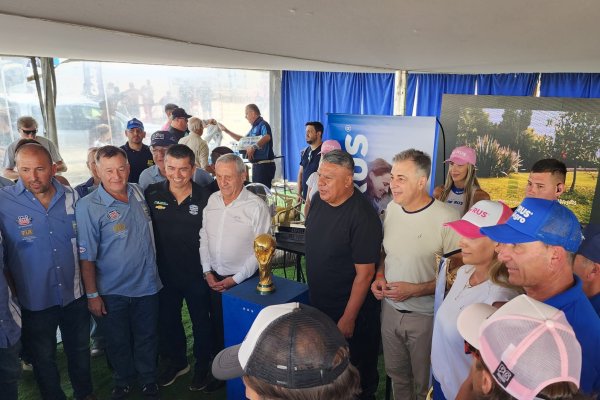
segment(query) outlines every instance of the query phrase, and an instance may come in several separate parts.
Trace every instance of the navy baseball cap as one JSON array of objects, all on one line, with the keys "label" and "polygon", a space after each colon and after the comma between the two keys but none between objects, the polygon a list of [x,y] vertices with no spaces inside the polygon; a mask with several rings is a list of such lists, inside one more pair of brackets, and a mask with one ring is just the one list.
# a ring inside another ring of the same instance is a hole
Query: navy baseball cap
[{"label": "navy baseball cap", "polygon": [[600,224],[590,224],[584,229],[583,234],[584,238],[581,244],[577,253],[581,255],[595,263],[600,263]]},{"label": "navy baseball cap", "polygon": [[548,245],[560,246],[571,252],[577,252],[582,240],[581,226],[573,212],[556,201],[534,198],[525,198],[505,224],[481,228],[480,232],[496,242],[503,243],[522,243],[540,241]]},{"label": "navy baseball cap", "polygon": [[191,115],[187,114],[185,110],[182,108],[175,108],[172,112],[171,117],[172,119],[179,118],[186,118],[188,119],[192,117]]},{"label": "navy baseball cap", "polygon": [[127,122],[127,130],[138,128],[142,130],[144,130],[144,126],[142,122],[135,118],[134,118]]},{"label": "navy baseball cap", "polygon": [[176,136],[172,133],[168,131],[157,131],[152,134],[151,139],[151,146],[158,146],[167,147],[178,143]]}]

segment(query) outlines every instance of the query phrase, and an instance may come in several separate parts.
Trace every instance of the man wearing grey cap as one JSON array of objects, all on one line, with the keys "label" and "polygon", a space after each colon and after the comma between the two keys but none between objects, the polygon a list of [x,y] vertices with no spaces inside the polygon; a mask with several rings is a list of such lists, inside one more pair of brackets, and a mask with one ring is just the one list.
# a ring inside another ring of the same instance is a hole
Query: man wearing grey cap
[{"label": "man wearing grey cap", "polygon": [[583,232],[584,239],[578,250],[574,263],[574,271],[582,281],[583,289],[595,310],[600,316],[600,224],[589,224]]}]

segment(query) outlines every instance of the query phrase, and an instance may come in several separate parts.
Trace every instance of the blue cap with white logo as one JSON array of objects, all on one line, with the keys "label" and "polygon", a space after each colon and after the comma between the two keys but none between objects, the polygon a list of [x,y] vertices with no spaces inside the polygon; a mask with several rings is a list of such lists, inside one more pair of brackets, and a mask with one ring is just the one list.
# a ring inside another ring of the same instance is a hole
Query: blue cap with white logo
[{"label": "blue cap with white logo", "polygon": [[505,224],[481,228],[480,232],[496,242],[503,243],[522,243],[540,241],[549,245],[560,246],[571,252],[576,252],[581,244],[582,238],[581,226],[573,212],[556,201],[534,198],[525,198]]}]

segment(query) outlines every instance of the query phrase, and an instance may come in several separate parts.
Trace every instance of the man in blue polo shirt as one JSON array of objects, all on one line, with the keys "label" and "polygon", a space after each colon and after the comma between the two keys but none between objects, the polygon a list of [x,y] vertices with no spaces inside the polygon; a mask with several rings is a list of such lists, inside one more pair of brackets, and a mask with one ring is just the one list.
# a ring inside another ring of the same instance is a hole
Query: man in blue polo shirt
[{"label": "man in blue polo shirt", "polygon": [[114,369],[113,375],[115,387],[112,392],[112,399],[122,399],[129,395],[133,381],[137,378],[142,387],[144,398],[158,399],[156,362],[157,356],[158,292],[162,286],[158,274],[150,214],[141,190],[136,184],[128,184],[129,165],[123,149],[112,146],[104,146],[98,150],[96,157],[97,171],[102,184],[77,204],[78,241],[82,272],[89,309],[95,317],[105,337],[107,355]]},{"label": "man in blue polo shirt", "polygon": [[534,198],[525,198],[505,224],[481,228],[481,233],[500,243],[498,247],[498,259],[506,265],[509,275],[509,282],[514,285],[523,287],[527,295],[563,311],[572,327],[582,348],[583,360],[580,387],[587,394],[599,393],[600,387],[600,320],[582,289],[582,282],[573,272],[573,260],[582,240],[582,234],[580,224],[573,212],[556,201]]},{"label": "man in blue polo shirt", "polygon": [[[244,148],[246,158],[253,164],[252,169],[252,182],[257,183],[261,183],[270,188],[276,171],[272,142],[271,126],[262,117],[259,108],[254,104],[248,104],[245,109],[245,117],[252,126],[246,137],[257,139],[255,143]],[[244,137],[231,131],[219,123],[221,130],[229,135],[238,142]]]},{"label": "man in blue polo shirt", "polygon": [[305,123],[306,132],[305,133],[306,142],[308,145],[301,153],[301,159],[297,182],[298,192],[301,199],[306,199],[308,189],[307,182],[308,178],[315,172],[317,171],[321,157],[321,150],[323,131],[323,127],[322,122],[314,121]]},{"label": "man in blue polo shirt", "polygon": [[0,227],[3,232],[6,267],[15,284],[16,293],[22,310],[23,345],[30,353],[36,379],[43,399],[67,399],[60,385],[59,371],[55,359],[57,326],[61,329],[64,348],[67,358],[69,375],[76,399],[93,399],[90,367],[89,338],[90,321],[78,266],[76,242],[76,227],[74,205],[78,197],[71,188],[63,186],[53,178],[57,170],[47,149],[34,141],[28,140],[18,144],[15,155],[19,176],[18,184],[0,189]]},{"label": "man in blue polo shirt", "polygon": [[146,135],[143,123],[134,117],[127,124],[125,134],[127,138],[127,143],[120,147],[126,152],[130,167],[129,182],[134,183],[138,183],[141,172],[154,164],[152,154],[149,147],[142,142]]},{"label": "man in blue polo shirt", "polygon": [[21,367],[19,360],[19,353],[21,346],[20,340],[21,332],[21,318],[18,304],[13,299],[12,294],[8,286],[4,273],[3,248],[1,244],[2,238],[0,235],[0,388],[2,388],[2,398],[6,400],[18,400],[18,380],[20,376]]}]

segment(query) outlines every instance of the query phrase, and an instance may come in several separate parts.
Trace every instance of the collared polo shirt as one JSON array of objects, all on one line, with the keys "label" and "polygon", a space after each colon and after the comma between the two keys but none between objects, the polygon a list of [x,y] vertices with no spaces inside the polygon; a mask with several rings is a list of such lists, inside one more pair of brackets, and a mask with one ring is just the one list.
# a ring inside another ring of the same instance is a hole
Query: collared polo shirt
[{"label": "collared polo shirt", "polygon": [[305,200],[307,195],[308,189],[307,180],[313,173],[317,171],[321,157],[321,145],[320,145],[312,151],[310,146],[306,147],[303,151],[301,155],[301,159],[300,164],[303,168],[302,175],[302,195]]},{"label": "collared polo shirt", "polygon": [[[153,165],[142,172],[140,176],[139,183],[140,187],[145,190],[152,184],[161,182],[166,181],[166,177],[161,174],[159,169],[157,165]],[[213,176],[205,170],[198,168],[197,167],[192,178],[193,182],[194,182],[201,186],[205,186],[211,184],[214,180]]]},{"label": "collared polo shirt", "polygon": [[65,306],[84,295],[77,255],[75,210],[74,205],[79,196],[69,187],[64,186],[52,178],[52,184],[56,191],[47,210],[25,187],[20,179],[16,185],[0,188],[0,227],[4,236],[5,262],[14,279],[19,301],[23,308],[33,311],[43,310],[56,305]]},{"label": "collared polo shirt", "polygon": [[8,286],[3,270],[4,266],[3,259],[3,248],[1,244],[2,238],[0,235],[0,348],[7,348],[15,344],[20,339],[21,321],[19,306],[13,299],[12,294]]},{"label": "collared polo shirt", "polygon": [[259,136],[271,135],[271,140],[265,144],[262,148],[255,151],[254,156],[254,162],[258,161],[269,160],[274,159],[274,155],[272,146],[273,142],[273,138],[270,126],[262,117],[258,117],[254,122],[250,130],[247,135],[248,137]]},{"label": "collared polo shirt", "polygon": [[149,146],[142,144],[142,148],[138,151],[131,148],[130,147],[128,142],[120,147],[126,152],[128,161],[130,165],[130,173],[128,179],[130,183],[138,183],[141,172],[154,164],[153,158]]},{"label": "collared polo shirt", "polygon": [[589,301],[583,292],[581,279],[574,275],[575,284],[571,288],[544,301],[545,303],[563,311],[569,323],[573,329],[582,349],[582,366],[580,384],[582,391],[588,394],[600,392],[600,319]]},{"label": "collared polo shirt", "polygon": [[260,198],[249,191],[244,187],[236,199],[226,206],[220,191],[212,194],[203,212],[203,223],[200,233],[200,255],[204,272],[213,271],[221,275],[233,275],[234,281],[238,284],[249,278],[256,272],[258,265],[253,248],[254,239],[259,235],[265,233],[270,233],[271,217],[267,204]]},{"label": "collared polo shirt", "polygon": [[146,189],[145,194],[153,223],[157,253],[157,261],[159,272],[162,281],[166,286],[170,283],[182,283],[194,277],[202,278],[203,271],[200,263],[199,246],[199,232],[202,225],[202,213],[212,192],[206,187],[202,187],[192,181],[192,194],[179,204],[169,189],[169,182],[165,181],[151,185]]},{"label": "collared polo shirt", "polygon": [[128,202],[124,203],[114,198],[100,185],[98,189],[79,201],[76,211],[80,259],[95,262],[96,268],[96,284],[100,295],[119,295],[131,297],[139,297],[156,294],[162,286],[157,269],[152,224],[149,211],[142,192],[138,186],[130,183],[127,190]]}]

